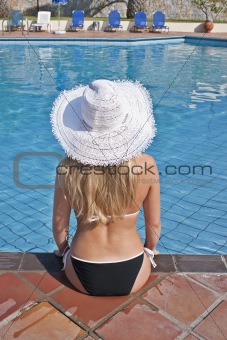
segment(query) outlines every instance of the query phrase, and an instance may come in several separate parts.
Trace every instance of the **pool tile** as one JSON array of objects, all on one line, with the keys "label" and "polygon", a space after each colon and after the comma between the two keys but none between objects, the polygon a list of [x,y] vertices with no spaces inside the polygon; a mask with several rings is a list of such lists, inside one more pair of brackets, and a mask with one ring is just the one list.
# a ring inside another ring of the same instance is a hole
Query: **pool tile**
[{"label": "pool tile", "polygon": [[[215,209],[208,206],[209,202],[206,204],[207,205],[200,208],[200,213],[201,213],[208,216],[213,217],[219,218],[226,214],[225,211],[215,208]],[[226,207],[225,208],[226,210]]]},{"label": "pool tile", "polygon": [[[161,236],[161,238],[159,242],[160,244],[164,249],[163,253],[167,253],[169,254],[177,252],[177,253],[181,253],[181,252],[185,247],[185,243],[181,242],[182,241],[173,240],[165,236]],[[169,236],[168,233],[167,235]]]},{"label": "pool tile", "polygon": [[47,302],[42,302],[27,311],[18,317],[0,330],[0,335],[4,336],[4,340],[10,340],[14,338],[23,339],[33,339],[31,340],[50,339],[58,340],[67,339],[74,339],[78,336],[82,335],[84,332],[79,326],[75,324],[69,319],[52,306]]},{"label": "pool tile", "polygon": [[204,288],[197,284],[193,282],[185,276],[179,275],[170,275],[153,288],[143,295],[144,299],[145,299],[154,305],[162,309],[169,314],[178,320],[188,326],[191,323],[202,313],[217,299],[218,295],[209,291],[208,289]]},{"label": "pool tile", "polygon": [[54,276],[46,272],[39,273],[37,272],[20,272],[20,274],[40,290],[46,294],[47,294],[54,290],[62,285],[62,283],[67,281],[67,279],[64,273],[55,273]]},{"label": "pool tile", "polygon": [[208,208],[215,209],[222,212],[221,213],[220,215],[223,214],[224,216],[223,212],[226,212],[227,208],[227,206],[226,202],[222,202],[213,200],[211,200],[207,202],[206,207]]},{"label": "pool tile", "polygon": [[126,301],[131,297],[129,296],[100,297],[89,296],[84,294],[82,294],[73,289],[67,288],[69,287],[64,287],[63,289],[55,293],[50,297],[54,300],[64,308],[70,313],[82,321],[90,326],[103,317],[111,312],[116,308]]},{"label": "pool tile", "polygon": [[164,226],[167,230],[171,230],[176,228],[179,224],[178,222],[171,220],[168,219],[163,216],[162,218],[162,222],[163,228]]},{"label": "pool tile", "polygon": [[194,227],[194,228],[199,229],[199,233],[200,232],[206,229],[207,227],[207,225],[212,225],[213,223],[214,222],[210,223],[206,222],[206,221],[194,219],[194,218],[189,219],[191,220],[185,220],[184,223],[186,225],[189,227],[189,230]]},{"label": "pool tile", "polygon": [[216,307],[194,330],[197,333],[201,336],[206,339],[213,340],[223,340],[227,339],[227,325],[226,321],[227,309],[227,301],[224,301]]},{"label": "pool tile", "polygon": [[201,211],[200,211],[193,213],[192,218],[192,219],[196,220],[198,225],[203,222],[206,222],[204,223],[206,226],[210,223],[213,223],[217,218],[218,216],[214,217],[216,216],[210,216],[205,212],[201,213]]},{"label": "pool tile", "polygon": [[134,340],[145,340],[150,339],[167,340],[165,339],[171,340],[176,339],[177,336],[181,334],[182,330],[159,313],[151,309],[146,305],[139,302],[134,302],[121,311],[115,315],[103,325],[97,329],[96,328],[96,333],[104,339],[113,340],[123,340],[127,339]]},{"label": "pool tile", "polygon": [[1,229],[1,235],[4,235],[5,245],[9,244],[13,245],[13,244],[19,237],[18,235],[14,234],[11,230],[10,225],[6,226]]},{"label": "pool tile", "polygon": [[185,218],[186,218],[192,215],[192,212],[197,211],[201,208],[200,207],[199,205],[194,205],[193,203],[193,205],[189,203],[187,208],[183,208],[179,205],[179,201],[174,207],[174,213],[176,213],[176,214]]},{"label": "pool tile", "polygon": [[215,244],[222,246],[224,246],[226,243],[226,237],[219,235],[213,230],[213,234],[212,232],[205,231],[201,231],[198,237],[198,240],[203,240],[213,242],[215,239]]},{"label": "pool tile", "polygon": [[[188,246],[184,248],[184,254],[195,255],[199,254],[198,253],[198,249],[195,248],[190,246]],[[210,255],[210,251],[208,249],[207,251],[205,250],[200,248],[199,251],[200,254],[203,255]]]},{"label": "pool tile", "polygon": [[173,231],[170,232],[172,233],[168,233],[168,237],[173,240],[179,241],[184,243],[189,244],[193,239],[192,235],[190,235],[190,236],[184,233],[178,232],[173,230]]},{"label": "pool tile", "polygon": [[[184,209],[190,213],[189,217],[192,213],[193,212],[197,212],[200,208],[200,206],[204,203],[199,202],[195,200],[194,200],[190,202],[185,201],[186,198],[184,196],[184,199],[181,199],[177,204],[177,206],[182,207],[180,208]],[[195,195],[194,197],[196,197]]]},{"label": "pool tile", "polygon": [[176,214],[172,211],[171,213],[171,210],[174,210],[172,209],[170,210],[169,210],[163,214],[163,217],[168,220],[168,219],[179,223],[183,222],[183,221],[187,218],[181,215]]},{"label": "pool tile", "polygon": [[217,275],[219,274],[189,274],[188,276],[199,282],[212,289],[220,293],[224,293],[227,292],[227,275],[223,274]]},{"label": "pool tile", "polygon": [[38,293],[33,289],[27,285],[14,274],[12,273],[6,273],[1,275],[0,276],[0,320],[2,320],[11,314],[32,303],[36,301],[40,297]]},{"label": "pool tile", "polygon": [[182,223],[181,224],[177,226],[176,231],[177,229],[180,233],[192,236],[194,238],[196,238],[198,235],[200,231],[199,229],[191,227],[191,225],[189,228],[189,226]]},{"label": "pool tile", "polygon": [[214,222],[217,223],[219,225],[220,225],[226,228],[227,222],[225,218],[221,218],[223,219],[218,219]]},{"label": "pool tile", "polygon": [[18,251],[24,252],[28,252],[32,250],[32,245],[29,241],[28,243],[24,238],[19,237],[18,239],[13,242],[14,247],[15,247],[20,250]]},{"label": "pool tile", "polygon": [[205,250],[206,251],[211,255],[215,255],[218,251],[220,249],[220,245],[217,245],[215,242],[206,240],[203,239],[198,237],[197,239],[193,239],[190,243],[190,247],[191,246],[197,249],[197,253],[202,253],[201,250]]},{"label": "pool tile", "polygon": [[196,209],[193,211],[196,211],[197,205],[205,205],[208,200],[208,199],[201,196],[195,196],[191,193],[190,195],[183,196],[185,197],[177,204],[181,206],[181,207],[185,207],[187,210],[188,204],[189,202],[190,204],[190,209],[192,208]]}]

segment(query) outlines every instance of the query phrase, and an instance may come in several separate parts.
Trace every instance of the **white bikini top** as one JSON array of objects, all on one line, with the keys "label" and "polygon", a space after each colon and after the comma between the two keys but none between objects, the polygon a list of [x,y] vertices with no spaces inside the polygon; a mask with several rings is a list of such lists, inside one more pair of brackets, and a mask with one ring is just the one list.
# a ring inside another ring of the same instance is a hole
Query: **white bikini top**
[{"label": "white bikini top", "polygon": [[123,215],[125,216],[123,217],[133,216],[139,213],[141,211],[139,210],[133,213]]},{"label": "white bikini top", "polygon": [[[125,214],[124,217],[128,217],[133,216],[139,213],[141,211],[139,210],[133,213]],[[87,221],[89,222],[93,222],[98,220],[99,219],[95,216],[91,218]]]}]

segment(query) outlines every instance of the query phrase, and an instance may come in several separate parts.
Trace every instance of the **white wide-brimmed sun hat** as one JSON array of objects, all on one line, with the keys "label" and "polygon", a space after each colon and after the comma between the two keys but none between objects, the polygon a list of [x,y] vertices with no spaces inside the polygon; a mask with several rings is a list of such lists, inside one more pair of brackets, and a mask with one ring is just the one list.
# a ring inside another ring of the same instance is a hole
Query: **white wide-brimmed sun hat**
[{"label": "white wide-brimmed sun hat", "polygon": [[80,86],[67,91],[63,91],[54,102],[51,114],[51,121],[54,134],[65,151],[69,158],[75,159],[83,164],[104,166],[111,165],[117,165],[123,162],[131,159],[145,151],[155,135],[156,131],[152,108],[152,102],[149,93],[139,82],[123,81],[111,81],[102,79],[91,82],[88,86]]}]

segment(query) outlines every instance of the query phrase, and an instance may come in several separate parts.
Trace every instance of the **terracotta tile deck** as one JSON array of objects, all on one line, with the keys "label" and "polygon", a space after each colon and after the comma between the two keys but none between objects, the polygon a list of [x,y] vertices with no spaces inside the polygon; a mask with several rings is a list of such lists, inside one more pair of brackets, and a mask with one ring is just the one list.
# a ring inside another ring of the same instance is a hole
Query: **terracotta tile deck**
[{"label": "terracotta tile deck", "polygon": [[227,338],[227,325],[225,320],[227,309],[227,271],[226,256],[200,255],[160,255],[155,258],[158,265],[143,288],[135,294],[119,297],[91,297],[75,291],[61,270],[62,264],[53,254],[47,253],[0,253],[0,339],[7,339],[69,339],[142,340],[152,339],[157,340],[185,339],[189,340],[198,339],[218,340]]},{"label": "terracotta tile deck", "polygon": [[[0,253],[0,338],[10,340],[15,338],[25,340],[73,339],[138,340],[162,340],[183,339],[192,340],[201,339],[216,340],[227,339],[227,325],[226,321],[227,309],[227,256],[181,255],[160,255],[156,257],[158,267],[151,275],[144,287],[137,293],[122,297],[92,297],[81,294],[74,290],[61,270],[61,263],[53,254],[45,253]],[[25,38],[139,38],[173,36],[193,36],[223,38],[227,38],[227,34],[209,34],[200,33],[172,32],[168,34],[118,32],[110,33],[99,31],[86,31],[57,35],[41,32],[25,34]],[[2,34],[0,38],[22,38],[21,31]]]}]

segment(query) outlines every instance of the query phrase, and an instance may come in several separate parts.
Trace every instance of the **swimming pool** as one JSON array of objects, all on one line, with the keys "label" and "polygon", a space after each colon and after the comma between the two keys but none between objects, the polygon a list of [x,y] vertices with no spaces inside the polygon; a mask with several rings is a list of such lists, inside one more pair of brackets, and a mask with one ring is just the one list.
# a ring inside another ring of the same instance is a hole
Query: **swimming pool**
[{"label": "swimming pool", "polygon": [[[124,46],[124,44],[78,43],[26,42],[0,45],[0,104],[1,110],[0,141],[1,145],[0,238],[0,251],[53,251],[55,247],[51,231],[53,188],[55,168],[63,154],[62,150],[52,135],[49,118],[52,102],[61,90],[70,88],[81,83],[86,84],[96,78],[140,80],[151,93],[158,131],[155,141],[147,151],[156,158],[160,173],[161,185],[162,221],[163,229],[158,248],[161,253],[177,253],[216,254],[227,253],[226,175],[227,151],[226,131],[227,115],[227,48],[183,43],[182,39],[168,44],[155,44],[143,43]],[[137,223],[140,236],[145,239],[142,212]],[[75,220],[72,216],[70,223],[70,236],[75,230]]]}]

